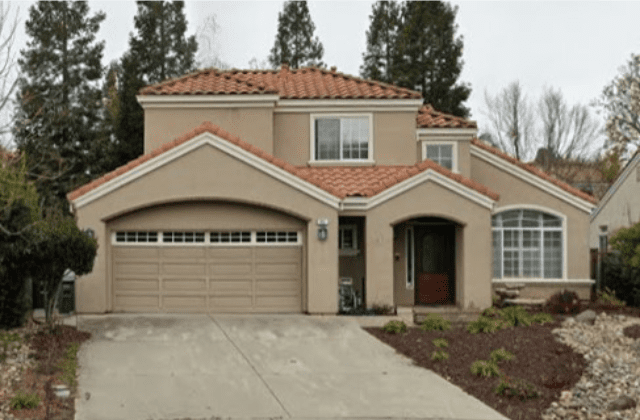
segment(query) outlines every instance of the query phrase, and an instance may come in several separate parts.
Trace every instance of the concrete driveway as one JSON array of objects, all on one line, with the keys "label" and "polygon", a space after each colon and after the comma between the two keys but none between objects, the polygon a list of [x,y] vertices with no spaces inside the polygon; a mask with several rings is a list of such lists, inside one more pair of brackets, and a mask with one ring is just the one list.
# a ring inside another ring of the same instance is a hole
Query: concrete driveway
[{"label": "concrete driveway", "polygon": [[350,318],[297,316],[119,315],[78,316],[78,329],[93,332],[93,338],[82,347],[79,356],[80,372],[76,420],[243,418],[408,418],[451,419],[506,419],[498,413],[430,371],[412,366],[411,362],[363,331],[355,321]]}]

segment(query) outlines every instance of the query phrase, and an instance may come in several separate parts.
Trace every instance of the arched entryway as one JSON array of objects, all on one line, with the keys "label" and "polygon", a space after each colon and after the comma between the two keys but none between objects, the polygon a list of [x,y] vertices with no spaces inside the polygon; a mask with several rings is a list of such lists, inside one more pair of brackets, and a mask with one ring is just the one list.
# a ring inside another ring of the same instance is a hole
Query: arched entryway
[{"label": "arched entryway", "polygon": [[396,305],[455,305],[457,301],[457,268],[462,237],[462,226],[454,221],[439,217],[416,217],[396,225],[394,229],[396,258],[395,283]]}]

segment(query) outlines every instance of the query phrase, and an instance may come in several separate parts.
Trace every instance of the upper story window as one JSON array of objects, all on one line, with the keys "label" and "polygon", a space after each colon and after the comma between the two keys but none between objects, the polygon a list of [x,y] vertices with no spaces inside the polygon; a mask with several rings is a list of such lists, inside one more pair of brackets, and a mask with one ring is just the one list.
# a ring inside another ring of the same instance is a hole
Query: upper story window
[{"label": "upper story window", "polygon": [[443,143],[439,143],[424,141],[423,144],[423,159],[429,159],[442,166],[452,171],[457,172],[457,164],[456,160],[457,148],[457,143],[453,142]]},{"label": "upper story window", "polygon": [[357,115],[355,116],[312,116],[313,136],[313,142],[314,156],[316,161],[363,161],[370,160],[372,151],[371,142],[371,115]]}]

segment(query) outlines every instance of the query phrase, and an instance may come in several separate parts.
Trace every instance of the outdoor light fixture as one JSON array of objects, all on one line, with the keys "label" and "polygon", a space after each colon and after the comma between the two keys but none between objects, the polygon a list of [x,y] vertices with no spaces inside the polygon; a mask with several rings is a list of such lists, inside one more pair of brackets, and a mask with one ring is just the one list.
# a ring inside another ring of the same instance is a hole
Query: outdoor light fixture
[{"label": "outdoor light fixture", "polygon": [[88,237],[92,239],[95,238],[95,231],[93,229],[89,228],[88,228],[84,230],[84,232]]},{"label": "outdoor light fixture", "polygon": [[328,235],[328,228],[329,220],[327,219],[318,219],[317,221],[318,229],[317,236],[318,234],[318,239],[322,241],[326,240]]}]

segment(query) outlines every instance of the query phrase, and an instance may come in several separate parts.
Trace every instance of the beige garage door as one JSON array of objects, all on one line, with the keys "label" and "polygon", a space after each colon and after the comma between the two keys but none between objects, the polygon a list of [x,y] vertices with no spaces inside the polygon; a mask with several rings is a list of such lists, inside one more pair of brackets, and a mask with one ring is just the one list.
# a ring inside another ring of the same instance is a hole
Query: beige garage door
[{"label": "beige garage door", "polygon": [[300,232],[274,232],[264,231],[242,232],[155,232],[114,232],[112,247],[114,310],[122,312],[191,312],[290,313],[301,312],[302,280],[302,244]]}]

